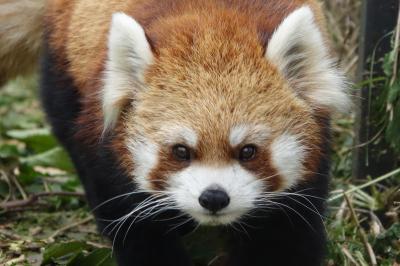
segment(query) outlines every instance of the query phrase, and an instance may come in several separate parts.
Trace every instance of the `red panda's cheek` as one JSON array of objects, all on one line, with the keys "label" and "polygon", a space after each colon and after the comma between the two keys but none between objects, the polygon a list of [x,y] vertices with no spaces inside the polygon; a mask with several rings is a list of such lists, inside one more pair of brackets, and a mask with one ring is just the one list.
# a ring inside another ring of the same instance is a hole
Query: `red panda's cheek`
[{"label": "red panda's cheek", "polygon": [[151,184],[151,190],[161,192],[166,190],[169,185],[169,180],[171,176],[189,167],[191,163],[178,161],[169,153],[164,151],[159,151],[159,157],[158,164],[154,167],[152,169],[147,177],[147,181]]},{"label": "red panda's cheek", "polygon": [[275,191],[279,190],[282,186],[283,180],[280,174],[274,165],[272,161],[272,157],[270,151],[265,148],[259,148],[256,155],[254,159],[246,162],[241,162],[241,166],[248,171],[256,176],[257,178],[264,186],[265,191]]},{"label": "red panda's cheek", "polygon": [[299,183],[303,178],[305,172],[304,165],[304,161],[306,157],[307,151],[306,147],[301,142],[300,137],[289,133],[284,133],[273,140],[270,147],[271,158],[271,162],[274,167],[281,178],[281,184],[279,190],[284,190],[293,187]]},{"label": "red panda's cheek", "polygon": [[144,190],[152,190],[152,185],[149,179],[149,176],[153,170],[158,165],[159,161],[159,149],[158,145],[149,139],[143,137],[139,137],[134,139],[129,139],[126,144],[131,154],[133,162],[133,168],[134,168],[132,173],[133,177],[133,181],[138,185],[139,189]]},{"label": "red panda's cheek", "polygon": [[189,166],[189,163],[178,161],[174,159],[169,151],[164,149],[158,144],[149,138],[141,137],[140,137],[127,141],[128,150],[130,151],[133,162],[133,173],[132,171],[133,180],[138,186],[139,189],[150,192],[162,192],[168,185],[168,180],[169,176]]},{"label": "red panda's cheek", "polygon": [[251,161],[243,163],[243,167],[256,174],[259,179],[262,180],[265,185],[266,190],[272,192],[277,191],[281,191],[292,188],[298,184],[304,179],[305,172],[305,161],[307,154],[307,150],[305,146],[297,135],[288,133],[284,133],[273,137],[266,147],[258,150],[256,157]]}]

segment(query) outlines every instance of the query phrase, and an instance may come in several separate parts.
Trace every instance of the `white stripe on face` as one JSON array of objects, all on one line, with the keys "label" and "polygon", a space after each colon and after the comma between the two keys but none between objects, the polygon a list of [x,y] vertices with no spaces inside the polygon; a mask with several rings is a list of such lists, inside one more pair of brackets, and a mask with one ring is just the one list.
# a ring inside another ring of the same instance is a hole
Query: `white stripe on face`
[{"label": "white stripe on face", "polygon": [[[218,168],[205,166],[199,164],[195,164],[169,177],[169,181],[168,191],[176,202],[179,208],[188,213],[199,222],[205,224],[228,224],[235,221],[254,207],[254,201],[262,192],[264,188],[262,182],[255,176],[241,167],[238,163],[232,165]],[[199,198],[203,191],[213,185],[217,185],[226,191],[230,199],[229,205],[225,208],[218,212],[218,216],[212,215],[200,205]]]},{"label": "white stripe on face", "polygon": [[296,185],[301,178],[303,173],[303,160],[304,160],[306,151],[304,146],[300,143],[297,137],[288,133],[285,133],[274,140],[271,147],[272,159],[274,165],[285,182],[285,187],[282,189],[286,189]]},{"label": "white stripe on face", "polygon": [[249,126],[247,125],[239,125],[232,128],[229,139],[230,143],[231,146],[234,147],[238,145],[243,142],[247,135],[249,131]]},{"label": "white stripe on face", "polygon": [[128,147],[133,156],[134,166],[133,177],[134,175],[134,180],[141,190],[151,190],[151,185],[148,176],[153,168],[157,165],[158,161],[158,155],[159,149],[157,145],[153,142],[143,137],[140,137],[134,140],[133,140],[128,143]]}]

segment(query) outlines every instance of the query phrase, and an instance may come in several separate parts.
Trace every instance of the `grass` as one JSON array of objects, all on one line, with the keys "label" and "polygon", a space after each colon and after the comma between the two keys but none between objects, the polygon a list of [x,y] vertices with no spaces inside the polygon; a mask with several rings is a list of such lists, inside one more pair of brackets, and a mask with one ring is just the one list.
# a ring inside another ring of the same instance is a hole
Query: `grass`
[{"label": "grass", "polygon": [[[86,251],[101,251],[103,246],[107,246],[99,236],[86,205],[82,198],[83,192],[68,157],[51,134],[38,102],[36,83],[34,78],[27,80],[16,80],[0,91],[0,205],[1,209],[0,218],[0,265],[37,265],[46,264],[47,253],[51,251],[56,242],[84,241]],[[69,244],[59,250],[68,251]],[[64,263],[62,257],[59,262]]]}]

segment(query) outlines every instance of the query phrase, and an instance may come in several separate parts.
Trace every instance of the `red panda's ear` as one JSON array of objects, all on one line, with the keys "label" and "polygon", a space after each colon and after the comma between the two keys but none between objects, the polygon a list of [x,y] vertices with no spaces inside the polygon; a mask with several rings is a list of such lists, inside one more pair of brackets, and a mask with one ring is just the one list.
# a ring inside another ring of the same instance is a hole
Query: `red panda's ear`
[{"label": "red panda's ear", "polygon": [[309,6],[304,6],[292,12],[288,17],[286,17],[274,33],[269,41],[266,51],[266,57],[272,64],[276,66],[288,81],[293,90],[313,107],[326,109],[332,113],[338,111],[342,112],[349,109],[350,103],[347,93],[348,85],[343,75],[336,67],[333,60],[329,56],[329,49],[325,42],[321,32],[315,21],[314,15]]},{"label": "red panda's ear", "polygon": [[108,57],[105,70],[104,85],[102,96],[104,123],[104,132],[114,126],[120,113],[121,109],[128,101],[133,99],[134,94],[144,86],[144,73],[146,69],[153,61],[153,56],[150,45],[147,39],[143,28],[131,17],[123,13],[115,13],[112,18],[110,32],[108,38]]}]

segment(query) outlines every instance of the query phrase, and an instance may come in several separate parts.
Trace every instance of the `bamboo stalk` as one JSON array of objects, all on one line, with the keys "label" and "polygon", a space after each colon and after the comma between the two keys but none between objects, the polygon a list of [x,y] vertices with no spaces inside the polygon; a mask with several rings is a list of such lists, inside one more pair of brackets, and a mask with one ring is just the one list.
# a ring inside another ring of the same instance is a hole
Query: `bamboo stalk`
[{"label": "bamboo stalk", "polygon": [[328,199],[328,202],[331,202],[341,198],[346,194],[348,194],[357,191],[375,184],[392,177],[395,175],[400,173],[400,168],[381,176],[362,185],[358,186],[357,186],[346,191],[339,193],[341,194],[335,195],[333,196]]}]

